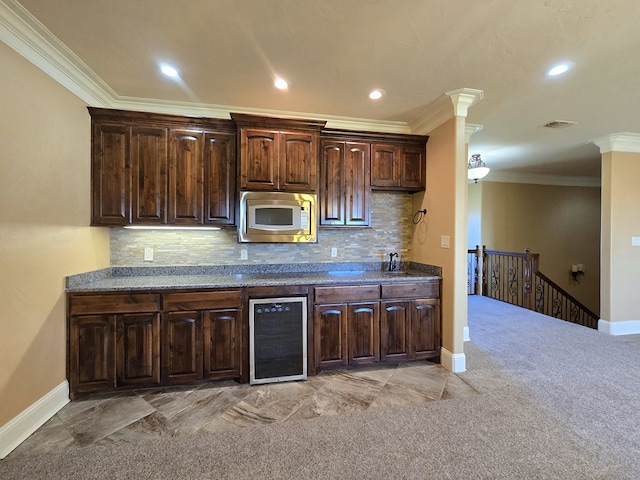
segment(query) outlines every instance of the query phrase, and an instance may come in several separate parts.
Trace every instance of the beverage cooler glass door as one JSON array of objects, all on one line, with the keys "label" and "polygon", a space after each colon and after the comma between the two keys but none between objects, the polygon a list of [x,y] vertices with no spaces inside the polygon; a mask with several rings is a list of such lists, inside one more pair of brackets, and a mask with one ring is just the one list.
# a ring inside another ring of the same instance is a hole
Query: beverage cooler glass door
[{"label": "beverage cooler glass door", "polygon": [[307,297],[299,297],[259,298],[249,300],[250,384],[258,384],[307,379]]}]

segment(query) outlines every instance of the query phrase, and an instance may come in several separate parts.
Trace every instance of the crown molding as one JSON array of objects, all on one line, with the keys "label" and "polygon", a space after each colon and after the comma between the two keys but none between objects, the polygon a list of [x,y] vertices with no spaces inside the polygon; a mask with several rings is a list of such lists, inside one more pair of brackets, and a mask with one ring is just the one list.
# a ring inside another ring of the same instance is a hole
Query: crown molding
[{"label": "crown molding", "polygon": [[600,177],[575,176],[536,174],[515,173],[511,172],[504,172],[492,170],[490,176],[486,177],[481,181],[486,182],[516,183],[561,186],[594,187],[601,187],[601,182]]},{"label": "crown molding", "polygon": [[0,0],[0,39],[9,46],[81,99],[91,105],[102,107],[112,107],[113,100],[116,96],[115,92],[67,47],[21,5],[14,0]]},{"label": "crown molding", "polygon": [[130,97],[118,97],[112,104],[112,108],[137,111],[225,119],[231,119],[230,112],[284,118],[326,121],[326,128],[346,130],[407,134],[411,133],[408,124],[404,122],[388,122],[346,117],[340,117],[327,115],[243,107],[237,106],[228,106],[209,104],[199,104],[191,102],[178,102],[174,101],[145,99]]},{"label": "crown molding", "polygon": [[625,132],[612,134],[600,137],[593,140],[591,142],[600,148],[601,154],[614,151],[617,152],[621,152],[640,153],[640,133]]},{"label": "crown molding", "polygon": [[461,116],[466,117],[468,109],[474,104],[483,99],[484,95],[482,90],[467,88],[447,92],[426,107],[424,111],[424,115],[409,123],[410,128],[412,133],[419,134],[427,134],[436,128],[455,116]]}]

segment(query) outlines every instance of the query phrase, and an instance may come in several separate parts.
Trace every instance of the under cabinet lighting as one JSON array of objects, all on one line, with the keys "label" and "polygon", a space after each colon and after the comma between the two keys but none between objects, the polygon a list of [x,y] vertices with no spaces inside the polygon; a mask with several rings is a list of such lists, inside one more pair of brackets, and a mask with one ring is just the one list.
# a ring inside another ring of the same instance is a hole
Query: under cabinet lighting
[{"label": "under cabinet lighting", "polygon": [[128,225],[123,227],[126,229],[139,230],[189,230],[208,231],[212,231],[221,230],[221,227],[209,227],[201,226],[203,227],[183,226],[156,226],[134,225]]}]

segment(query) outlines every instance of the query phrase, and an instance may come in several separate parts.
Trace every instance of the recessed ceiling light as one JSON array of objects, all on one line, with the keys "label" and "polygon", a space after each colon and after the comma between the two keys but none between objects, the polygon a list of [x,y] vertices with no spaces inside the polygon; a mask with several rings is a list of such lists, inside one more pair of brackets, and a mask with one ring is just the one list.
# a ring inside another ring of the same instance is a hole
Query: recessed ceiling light
[{"label": "recessed ceiling light", "polygon": [[379,99],[384,95],[384,91],[379,89],[374,89],[368,95],[370,99],[375,100]]},{"label": "recessed ceiling light", "polygon": [[274,84],[275,87],[281,90],[285,90],[288,89],[288,82],[282,78],[279,77],[275,79]]},{"label": "recessed ceiling light", "polygon": [[547,71],[547,75],[550,76],[556,76],[561,75],[565,73],[571,69],[574,65],[572,62],[564,62],[556,65],[555,65]]},{"label": "recessed ceiling light", "polygon": [[169,77],[174,78],[179,76],[178,70],[174,67],[166,64],[161,66],[161,72],[165,75]]}]

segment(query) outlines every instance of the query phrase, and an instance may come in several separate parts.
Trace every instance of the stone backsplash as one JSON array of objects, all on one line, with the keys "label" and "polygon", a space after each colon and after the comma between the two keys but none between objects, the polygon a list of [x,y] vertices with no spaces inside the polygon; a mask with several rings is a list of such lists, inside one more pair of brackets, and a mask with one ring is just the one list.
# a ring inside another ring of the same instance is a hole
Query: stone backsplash
[{"label": "stone backsplash", "polygon": [[[222,229],[218,231],[158,230],[130,230],[119,228],[110,229],[111,266],[222,265],[339,262],[380,262],[388,259],[388,252],[398,252],[406,262],[411,260],[412,196],[408,194],[372,192],[372,228],[320,228],[317,244],[238,244],[236,229]],[[144,251],[146,247],[153,248],[153,261],[144,261]],[[241,260],[241,249],[247,249],[249,260]],[[331,257],[331,250],[334,246],[337,250],[337,257]]]}]

